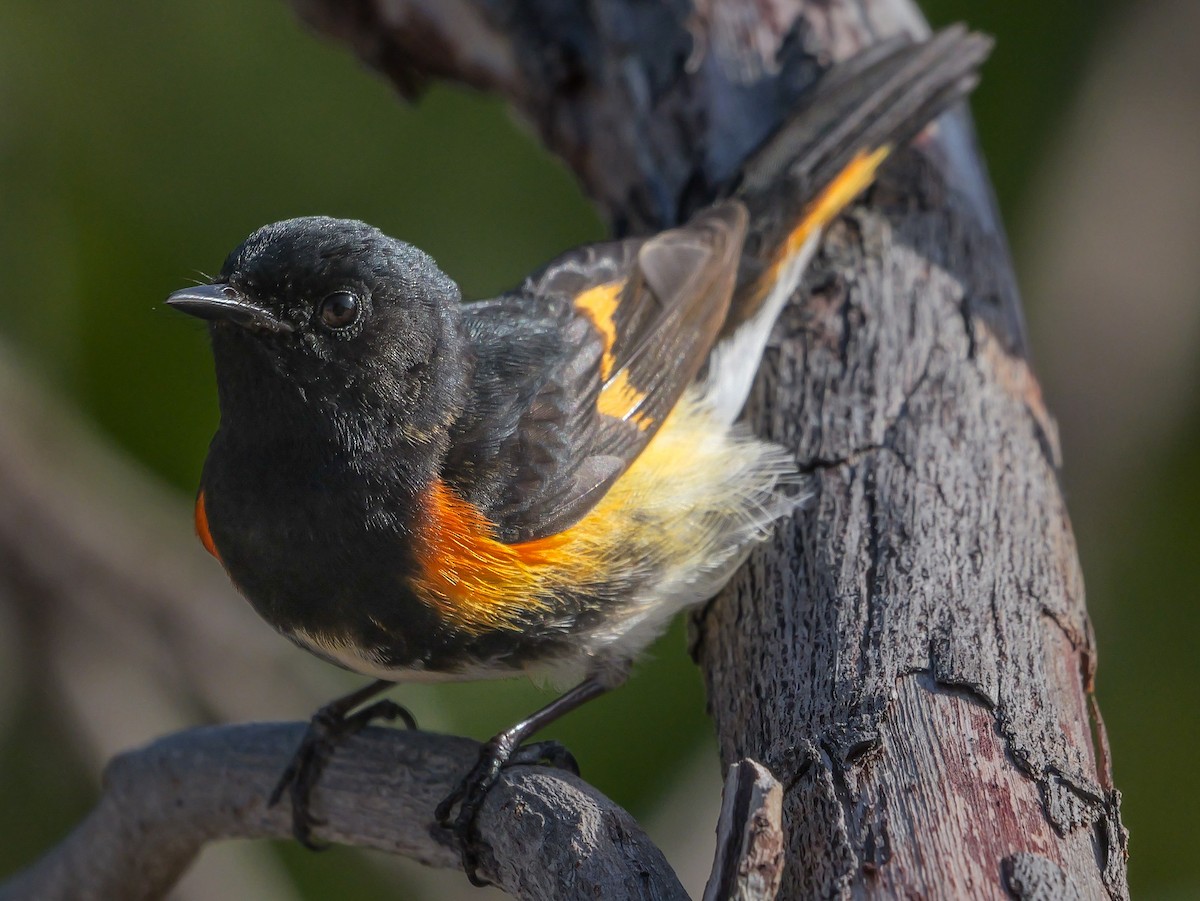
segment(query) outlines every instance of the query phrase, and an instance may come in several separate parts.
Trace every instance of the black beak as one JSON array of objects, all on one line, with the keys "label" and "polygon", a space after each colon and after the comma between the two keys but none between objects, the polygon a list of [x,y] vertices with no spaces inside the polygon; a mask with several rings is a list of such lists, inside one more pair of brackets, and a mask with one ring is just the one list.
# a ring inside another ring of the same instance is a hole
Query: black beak
[{"label": "black beak", "polygon": [[249,328],[257,329],[277,334],[285,334],[294,331],[293,326],[277,317],[272,313],[247,301],[236,289],[226,285],[203,285],[174,292],[165,300],[168,305],[187,314],[206,320],[224,320]]}]

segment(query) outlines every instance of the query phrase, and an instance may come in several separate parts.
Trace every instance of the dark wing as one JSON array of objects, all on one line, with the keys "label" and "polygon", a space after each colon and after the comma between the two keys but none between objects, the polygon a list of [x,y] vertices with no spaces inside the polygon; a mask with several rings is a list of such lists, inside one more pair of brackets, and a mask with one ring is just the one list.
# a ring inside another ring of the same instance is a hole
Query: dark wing
[{"label": "dark wing", "polygon": [[556,534],[584,517],[649,442],[706,359],[727,314],[746,227],[746,213],[741,203],[728,201],[698,216],[687,225],[649,238],[589,245],[559,257],[515,291],[494,300],[466,305],[463,312],[476,355],[472,402],[456,427],[442,476],[495,524],[500,540],[518,542]]}]

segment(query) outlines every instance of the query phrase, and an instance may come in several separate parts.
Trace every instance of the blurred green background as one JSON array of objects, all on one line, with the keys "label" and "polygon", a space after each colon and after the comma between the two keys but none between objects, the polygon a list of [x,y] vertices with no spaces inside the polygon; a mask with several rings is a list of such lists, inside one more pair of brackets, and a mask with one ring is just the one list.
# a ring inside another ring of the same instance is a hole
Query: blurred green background
[{"label": "blurred green background", "polygon": [[[341,49],[308,36],[280,0],[104,4],[7,0],[0,8],[0,333],[41,380],[72,400],[105,434],[183,496],[191,497],[216,416],[211,364],[202,329],[160,305],[167,293],[219,268],[225,253],[262,222],[320,212],[364,219],[429,251],[473,298],[503,289],[558,251],[604,233],[568,174],[493,100],[440,86],[410,108]],[[1197,34],[1189,2],[937,2],[923,4],[934,24],[962,19],[997,36],[998,46],[973,105],[1023,283],[1036,360],[1063,428],[1067,486],[1083,555],[1100,651],[1099,696],[1110,733],[1131,843],[1131,882],[1138,898],[1200,897],[1192,859],[1200,828],[1192,811],[1200,794],[1196,588],[1200,583],[1200,410],[1194,366],[1198,291],[1191,250],[1200,238],[1190,202],[1200,157],[1171,105],[1174,91],[1197,132],[1197,68],[1169,52],[1151,52],[1174,33]],[[579,753],[589,778],[640,817],[650,817],[711,743],[700,684],[677,627],[656,648],[630,686],[564,722],[554,733]],[[54,716],[18,699],[0,725],[0,875],[26,862],[68,828],[95,796],[95,774],[73,751]],[[404,689],[403,701],[447,728],[486,737],[543,698],[523,684]],[[393,898],[392,876],[341,849],[318,857],[276,849],[297,898]],[[1161,259],[1156,230],[1176,240],[1179,253]],[[670,735],[673,740],[614,744],[613,736]],[[412,896],[440,896],[414,874]],[[1116,185],[1130,210],[1111,208]]]}]

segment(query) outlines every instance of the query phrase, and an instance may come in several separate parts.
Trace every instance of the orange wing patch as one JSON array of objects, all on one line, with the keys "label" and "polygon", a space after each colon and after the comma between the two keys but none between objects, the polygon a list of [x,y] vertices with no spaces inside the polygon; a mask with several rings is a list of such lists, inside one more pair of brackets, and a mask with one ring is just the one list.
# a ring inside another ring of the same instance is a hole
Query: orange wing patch
[{"label": "orange wing patch", "polygon": [[635,388],[629,378],[627,371],[622,370],[602,391],[598,399],[597,406],[602,414],[618,419],[631,421],[636,424],[640,431],[646,431],[654,424],[652,418],[638,411],[638,407],[645,399],[645,394]]},{"label": "orange wing patch", "polygon": [[194,516],[195,530],[203,546],[209,554],[219,561],[222,561],[210,532],[206,513],[204,492],[200,491],[197,496],[194,509]]},{"label": "orange wing patch", "polygon": [[621,281],[613,281],[596,286],[580,293],[574,300],[574,306],[590,320],[604,340],[604,349],[601,361],[601,376],[607,383],[601,391],[597,404],[599,411],[606,416],[634,422],[642,432],[654,425],[651,418],[636,410],[645,399],[645,395],[630,382],[627,371],[618,371],[615,378],[611,377],[616,363],[613,351],[617,335],[614,317],[619,304],[620,295],[625,283]]},{"label": "orange wing patch", "polygon": [[601,362],[601,375],[606,380],[610,377],[615,361],[612,353],[616,338],[616,330],[614,318],[619,302],[619,295],[624,286],[624,281],[613,281],[596,286],[580,293],[574,300],[574,307],[587,317],[604,339],[604,350]]},{"label": "orange wing patch", "polygon": [[413,580],[414,589],[452,624],[474,634],[497,628],[517,628],[516,620],[522,612],[542,609],[540,568],[562,564],[561,548],[566,539],[560,534],[511,546],[496,540],[493,526],[479,510],[463,499],[439,479],[421,498],[422,508],[414,544],[419,573]]}]

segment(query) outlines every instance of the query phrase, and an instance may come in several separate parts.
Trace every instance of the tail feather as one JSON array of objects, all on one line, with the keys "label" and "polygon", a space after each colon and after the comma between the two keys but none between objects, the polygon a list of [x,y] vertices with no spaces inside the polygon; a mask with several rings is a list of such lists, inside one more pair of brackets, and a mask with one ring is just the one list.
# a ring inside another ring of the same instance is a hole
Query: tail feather
[{"label": "tail feather", "polygon": [[733,421],[743,406],[775,319],[797,286],[824,228],[874,180],[877,170],[893,149],[905,143],[950,105],[965,96],[978,83],[977,69],[990,52],[992,39],[953,25],[920,44],[895,41],[880,45],[830,69],[791,118],[750,158],[738,183],[727,192],[747,205],[750,223],[731,308],[703,375],[704,392],[725,421]]},{"label": "tail feather", "polygon": [[[823,227],[874,179],[874,171],[892,149],[907,142],[944,109],[967,94],[978,81],[977,69],[990,52],[992,39],[953,25],[921,43],[890,42],[833,67],[810,93],[802,105],[749,159],[738,181],[729,191],[747,206],[751,224],[726,333],[754,314],[775,280],[772,269],[782,264],[782,257],[804,245],[808,233]],[[852,190],[837,191],[831,199],[828,189],[858,169]]]},{"label": "tail feather", "polygon": [[956,24],[939,32],[924,43],[889,42],[831,68],[790,117],[750,158],[732,192],[749,205],[752,215],[761,211],[755,208],[764,204],[777,205],[782,184],[792,205],[803,205],[839,174],[856,154],[883,146],[897,146],[914,137],[934,116],[971,91],[978,80],[977,70],[992,49],[991,39]]}]

